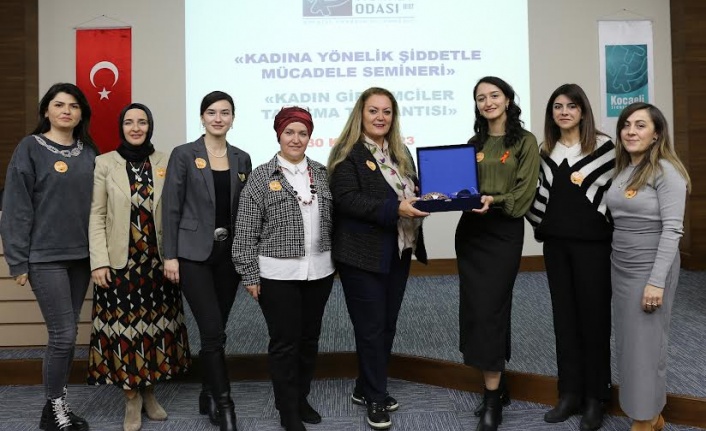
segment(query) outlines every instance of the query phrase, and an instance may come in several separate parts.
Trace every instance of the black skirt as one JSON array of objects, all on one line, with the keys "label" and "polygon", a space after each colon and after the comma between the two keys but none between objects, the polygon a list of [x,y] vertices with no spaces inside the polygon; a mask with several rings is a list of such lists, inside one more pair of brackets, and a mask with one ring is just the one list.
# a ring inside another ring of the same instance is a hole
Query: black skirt
[{"label": "black skirt", "polygon": [[503,371],[511,355],[511,317],[512,291],[519,268],[522,252],[524,233],[524,222],[522,218],[509,218],[497,210],[491,210],[485,216],[467,212],[462,215],[456,230],[455,243],[460,284],[459,311],[460,349],[464,359],[464,364],[486,371]]}]

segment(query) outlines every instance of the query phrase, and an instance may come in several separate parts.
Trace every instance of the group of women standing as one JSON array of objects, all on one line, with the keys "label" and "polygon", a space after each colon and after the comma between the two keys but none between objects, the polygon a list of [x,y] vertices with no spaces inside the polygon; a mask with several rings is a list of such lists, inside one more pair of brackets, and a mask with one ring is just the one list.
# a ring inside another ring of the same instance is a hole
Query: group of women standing
[{"label": "group of women standing", "polygon": [[[88,382],[120,386],[126,398],[124,430],[140,430],[143,410],[151,420],[166,420],[167,414],[155,397],[153,386],[189,370],[189,344],[183,317],[182,291],[194,315],[200,332],[202,383],[198,409],[223,431],[237,430],[225,356],[225,328],[239,282],[258,301],[268,327],[270,372],[281,425],[288,431],[301,431],[323,419],[309,401],[324,310],[337,270],[354,330],[359,369],[350,401],[365,406],[367,423],[376,430],[391,427],[390,413],[401,405],[387,390],[387,370],[412,257],[427,262],[421,220],[429,214],[414,208],[420,187],[413,160],[401,137],[398,104],[390,91],[374,86],[361,94],[331,152],[327,167],[305,155],[314,126],[310,112],[300,107],[282,108],[273,121],[279,149],[270,161],[252,170],[249,154],[226,141],[236,108],[230,95],[217,91],[203,97],[200,112],[204,133],[198,140],[176,147],[168,159],[151,144],[155,124],[149,108],[135,102],[121,111],[119,149],[99,156],[88,132],[91,111],[82,92],[72,84],[55,84],[40,101],[38,128],[17,146],[8,170],[0,231],[12,277],[22,286],[29,279],[50,333],[43,368],[47,400],[40,426],[48,430],[88,430],[87,421],[73,413],[66,400],[66,385],[74,351],[79,313],[91,277],[95,285]],[[510,357],[512,290],[521,260],[525,216],[534,225],[536,239],[542,241],[552,302],[557,350],[559,402],[545,416],[546,422],[561,422],[580,412],[582,430],[599,429],[611,390],[610,371],[611,298],[614,310],[622,408],[633,420],[633,431],[662,429],[665,398],[664,371],[670,313],[679,272],[678,249],[689,177],[670,143],[665,119],[655,106],[635,103],[624,110],[618,122],[616,144],[596,128],[590,104],[583,90],[573,83],[558,87],[547,103],[543,144],[524,128],[513,88],[499,77],[482,77],[474,87],[475,133],[468,143],[476,147],[482,207],[461,214],[455,238],[460,284],[460,348],[464,363],[484,372],[484,399],[475,410],[478,431],[495,431],[502,422],[502,408],[511,401],[503,370]]]}]

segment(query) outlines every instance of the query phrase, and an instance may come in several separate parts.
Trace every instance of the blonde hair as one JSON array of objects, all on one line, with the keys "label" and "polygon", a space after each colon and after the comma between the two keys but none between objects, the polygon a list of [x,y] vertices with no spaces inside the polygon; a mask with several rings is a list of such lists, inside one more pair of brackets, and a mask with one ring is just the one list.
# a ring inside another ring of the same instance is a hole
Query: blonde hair
[{"label": "blonde hair", "polygon": [[396,100],[391,92],[385,89],[377,87],[371,87],[364,91],[357,100],[342,131],[330,153],[327,166],[330,177],[337,166],[347,157],[354,145],[363,141],[363,113],[366,101],[373,95],[380,95],[388,97],[392,105],[392,123],[390,129],[385,137],[388,143],[388,148],[391,157],[397,164],[402,177],[416,178],[416,174],[410,154],[403,141],[399,125],[399,108]]},{"label": "blonde hair", "polygon": [[624,146],[622,141],[621,132],[628,117],[637,111],[645,110],[653,122],[657,138],[649,147],[630,178],[626,188],[633,190],[638,190],[654,179],[656,175],[662,172],[660,161],[665,160],[672,164],[686,181],[687,185],[687,191],[691,193],[691,181],[688,173],[675,151],[669,137],[668,125],[666,119],[660,110],[652,104],[637,102],[626,107],[619,116],[616,128],[616,162],[614,178],[630,164],[631,158]]}]

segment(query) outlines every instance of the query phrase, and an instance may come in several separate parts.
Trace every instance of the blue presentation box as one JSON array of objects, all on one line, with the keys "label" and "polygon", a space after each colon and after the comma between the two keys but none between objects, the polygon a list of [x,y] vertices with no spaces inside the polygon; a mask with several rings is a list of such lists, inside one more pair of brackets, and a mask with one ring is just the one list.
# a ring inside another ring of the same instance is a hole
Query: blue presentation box
[{"label": "blue presentation box", "polygon": [[430,212],[460,211],[481,208],[477,167],[476,148],[472,145],[455,145],[417,148],[417,161],[420,186],[420,200],[415,203],[415,207],[421,211]]}]

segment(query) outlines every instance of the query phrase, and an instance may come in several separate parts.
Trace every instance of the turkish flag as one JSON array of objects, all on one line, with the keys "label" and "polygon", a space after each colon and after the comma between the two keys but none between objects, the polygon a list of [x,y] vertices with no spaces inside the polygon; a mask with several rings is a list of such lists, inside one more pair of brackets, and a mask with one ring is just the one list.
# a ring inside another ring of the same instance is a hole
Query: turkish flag
[{"label": "turkish flag", "polygon": [[84,93],[92,109],[90,132],[92,137],[102,153],[115,150],[120,143],[118,122],[120,111],[131,102],[131,28],[120,28],[118,29],[80,29],[76,31],[76,84]]}]

